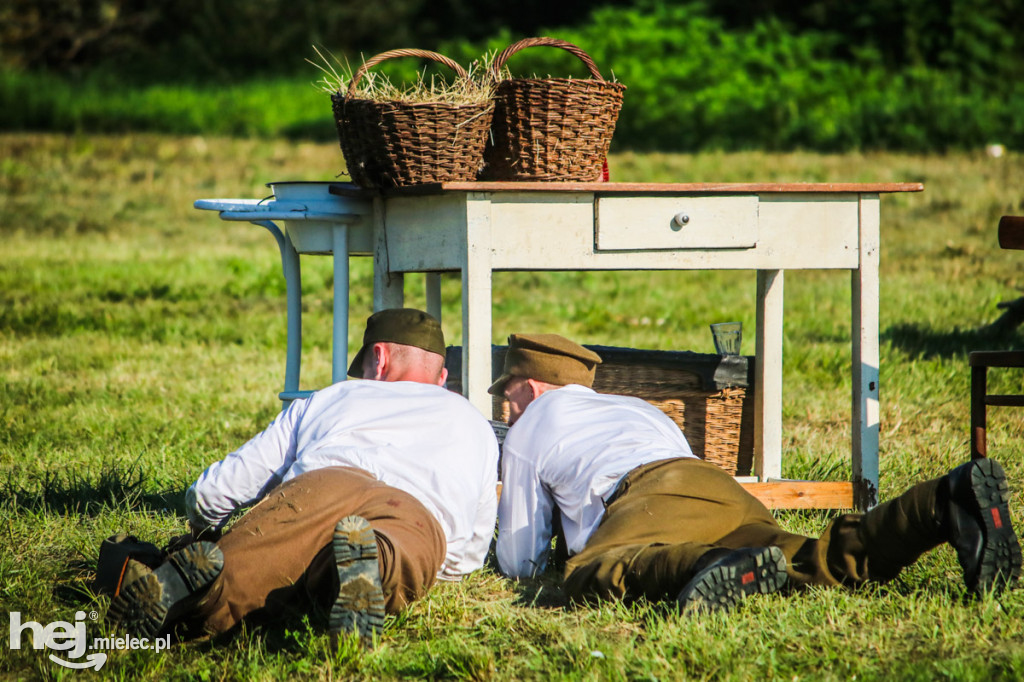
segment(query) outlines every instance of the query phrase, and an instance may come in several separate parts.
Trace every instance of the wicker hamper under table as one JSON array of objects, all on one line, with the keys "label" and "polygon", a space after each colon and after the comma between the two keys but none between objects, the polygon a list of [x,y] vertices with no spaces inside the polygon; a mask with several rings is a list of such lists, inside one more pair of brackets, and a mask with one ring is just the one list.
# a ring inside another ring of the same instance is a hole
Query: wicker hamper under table
[{"label": "wicker hamper under table", "polygon": [[[753,404],[754,358],[749,356],[725,356],[684,351],[660,351],[587,345],[602,357],[603,363],[597,367],[594,389],[599,392],[640,397],[665,412],[683,431],[694,454],[719,466],[735,477],[751,475],[753,460]],[[447,348],[448,388],[461,393],[461,347],[454,346]],[[492,377],[500,375],[507,346],[492,346]],[[493,419],[506,422],[508,414],[507,400],[494,397]]]}]

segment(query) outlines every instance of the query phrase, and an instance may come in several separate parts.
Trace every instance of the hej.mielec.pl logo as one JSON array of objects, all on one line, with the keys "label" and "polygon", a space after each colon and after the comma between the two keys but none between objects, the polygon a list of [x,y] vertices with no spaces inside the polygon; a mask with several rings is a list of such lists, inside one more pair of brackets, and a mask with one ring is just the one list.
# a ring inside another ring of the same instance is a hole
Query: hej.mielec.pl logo
[{"label": "hej.mielec.pl logo", "polygon": [[[9,629],[9,648],[13,650],[21,649],[24,635],[30,632],[33,648],[37,650],[46,649],[62,652],[63,658],[52,653],[48,657],[55,663],[73,669],[93,668],[98,671],[107,660],[106,650],[152,649],[158,651],[167,649],[170,644],[170,635],[151,639],[131,637],[97,637],[89,640],[86,633],[86,617],[94,621],[98,618],[96,612],[77,611],[74,622],[55,621],[45,625],[32,621],[22,621],[21,612],[10,612]],[[94,650],[81,660],[86,651]]]}]

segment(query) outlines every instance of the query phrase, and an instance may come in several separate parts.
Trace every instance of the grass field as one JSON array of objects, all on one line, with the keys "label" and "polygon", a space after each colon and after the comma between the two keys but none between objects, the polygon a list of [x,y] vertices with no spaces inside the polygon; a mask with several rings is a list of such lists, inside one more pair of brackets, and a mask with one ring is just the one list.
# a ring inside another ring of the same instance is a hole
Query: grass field
[{"label": "grass field", "polygon": [[[184,530],[183,491],[204,468],[266,425],[278,410],[285,344],[284,284],[275,242],[265,231],[191,208],[198,197],[266,197],[268,180],[331,180],[343,165],[335,144],[146,135],[130,137],[2,135],[0,150],[0,608],[37,622],[72,621],[77,611],[104,613],[107,603],[88,592],[100,540],[119,530],[157,541]],[[1024,590],[965,603],[955,555],[941,547],[888,585],[853,593],[832,589],[752,600],[736,614],[685,618],[656,603],[568,608],[552,578],[516,584],[487,569],[460,584],[444,584],[389,625],[377,649],[331,648],[320,621],[291,622],[158,652],[115,652],[95,677],[118,679],[336,679],[343,678],[596,679],[1014,679],[1024,667]],[[882,198],[881,323],[881,498],[886,499],[913,482],[942,473],[968,456],[968,350],[1024,346],[1024,329],[996,338],[982,329],[999,315],[995,303],[1023,295],[1024,259],[996,247],[995,228],[999,215],[1024,212],[1024,155],[963,154],[941,156],[748,153],[688,155],[617,155],[610,160],[614,181],[923,181],[926,191]],[[494,281],[494,342],[514,331],[558,331],[586,343],[711,352],[707,323],[737,318],[753,329],[753,273],[502,273]],[[842,481],[849,476],[849,274],[793,271],[786,276],[784,476]],[[331,270],[328,258],[304,258],[304,389],[324,386],[330,375]],[[1003,461],[1012,480],[1014,521],[1024,525],[1024,414],[993,411],[989,452]],[[19,651],[0,646],[0,678],[63,679],[88,673],[66,670],[26,644]],[[353,263],[352,344],[370,311],[371,269],[367,258]],[[448,341],[460,344],[459,280],[446,274],[441,288]],[[828,512],[779,513],[786,528],[812,534],[824,527]],[[407,303],[425,305],[420,277],[409,277]],[[995,373],[993,384],[1021,388],[1020,375]],[[102,623],[85,620],[90,638],[108,635]]]}]

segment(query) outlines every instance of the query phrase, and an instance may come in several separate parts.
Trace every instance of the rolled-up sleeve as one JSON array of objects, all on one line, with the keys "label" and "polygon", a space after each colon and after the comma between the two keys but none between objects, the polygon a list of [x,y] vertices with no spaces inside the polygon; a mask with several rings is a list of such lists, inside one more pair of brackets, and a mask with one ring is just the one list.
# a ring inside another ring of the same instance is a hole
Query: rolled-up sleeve
[{"label": "rolled-up sleeve", "polygon": [[197,529],[223,526],[234,511],[259,499],[279,483],[296,458],[298,426],[307,401],[297,400],[276,418],[266,429],[220,461],[209,466],[186,492],[186,510],[189,521]]}]

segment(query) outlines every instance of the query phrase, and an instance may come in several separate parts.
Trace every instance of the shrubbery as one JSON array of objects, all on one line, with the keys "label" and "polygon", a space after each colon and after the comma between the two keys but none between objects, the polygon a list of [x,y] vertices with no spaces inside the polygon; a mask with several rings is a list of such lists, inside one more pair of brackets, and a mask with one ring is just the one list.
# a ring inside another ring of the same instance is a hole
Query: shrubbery
[{"label": "shrubbery", "polygon": [[[970,64],[954,70],[920,64],[893,68],[891,58],[872,45],[850,46],[835,32],[815,31],[793,32],[786,23],[770,16],[732,30],[701,3],[670,4],[639,0],[635,7],[599,7],[580,27],[541,29],[544,33],[569,40],[587,50],[607,78],[614,77],[628,86],[613,148],[678,150],[759,148],[836,150],[888,148],[920,151],[978,147],[993,142],[1024,150],[1024,91],[1012,80],[997,88],[993,79],[973,76]],[[230,85],[132,87],[112,76],[62,77],[44,74],[0,73],[0,128],[114,132],[143,129],[185,133],[278,135],[329,138],[334,134],[328,98],[310,85],[319,75],[312,66],[290,78],[241,80]],[[514,56],[508,64],[514,75],[587,75],[575,57],[554,48],[532,48]],[[452,42],[440,45],[440,50],[465,64],[518,38],[504,30],[484,43]]]},{"label": "shrubbery", "polygon": [[[1014,114],[1024,106],[1024,91],[1010,83],[997,92],[956,72],[921,67],[887,70],[878,51],[866,47],[845,62],[835,58],[837,35],[818,32],[792,33],[771,17],[744,31],[728,31],[722,20],[709,16],[701,5],[666,6],[656,2],[642,8],[596,10],[587,26],[558,32],[558,36],[585,48],[608,78],[612,74],[628,86],[616,138],[618,148],[674,150],[760,148],[837,150],[867,148],[923,150],[974,147],[993,141],[1024,149],[1024,119]],[[577,59],[559,50],[537,47],[517,54],[508,63],[514,75],[565,75]],[[453,44],[449,50],[467,60],[480,51]],[[503,34],[487,42],[488,49],[501,49],[513,39]]]}]

